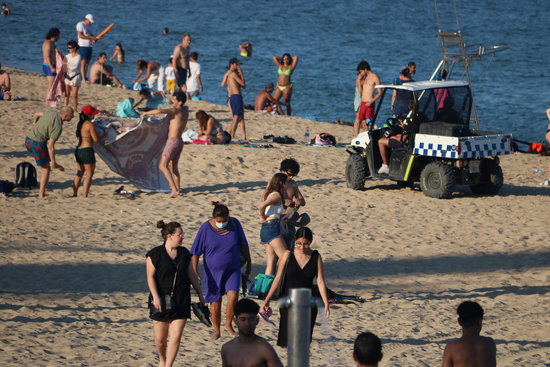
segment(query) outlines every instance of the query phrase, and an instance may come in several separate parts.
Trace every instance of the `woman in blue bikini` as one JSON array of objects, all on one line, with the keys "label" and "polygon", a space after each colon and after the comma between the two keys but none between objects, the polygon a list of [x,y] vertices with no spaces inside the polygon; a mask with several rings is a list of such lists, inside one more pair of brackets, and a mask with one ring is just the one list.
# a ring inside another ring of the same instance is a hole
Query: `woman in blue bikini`
[{"label": "woman in blue bikini", "polygon": [[278,101],[280,100],[281,96],[283,97],[286,109],[286,114],[291,116],[291,107],[290,103],[291,101],[292,89],[291,76],[298,63],[298,56],[292,56],[288,53],[286,53],[281,57],[273,56],[273,60],[278,68],[278,74],[277,87],[275,90],[273,97]]}]

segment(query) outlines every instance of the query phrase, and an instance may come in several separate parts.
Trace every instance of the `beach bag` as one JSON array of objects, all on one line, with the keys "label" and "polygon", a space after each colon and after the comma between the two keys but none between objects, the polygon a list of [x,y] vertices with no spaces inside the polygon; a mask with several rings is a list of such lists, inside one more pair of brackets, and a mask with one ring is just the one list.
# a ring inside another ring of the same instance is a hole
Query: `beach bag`
[{"label": "beach bag", "polygon": [[37,186],[37,175],[35,167],[31,163],[27,162],[20,162],[16,167],[16,179],[15,183],[16,187],[24,187],[31,188]]},{"label": "beach bag", "polygon": [[15,187],[15,184],[12,182],[5,180],[0,180],[0,193],[3,194],[8,194],[12,192]]},{"label": "beach bag", "polygon": [[149,300],[148,304],[150,313],[150,316],[154,316],[161,317],[172,312],[172,311],[176,309],[176,303],[173,295],[176,282],[177,270],[175,271],[172,290],[169,294],[165,294],[161,299],[161,309],[156,309],[153,303],[152,294],[149,295]]},{"label": "beach bag", "polygon": [[321,134],[317,134],[311,143],[316,145],[327,146],[332,146],[336,145],[336,141],[335,137],[330,134],[326,133],[319,133]]},{"label": "beach bag", "polygon": [[255,279],[249,290],[249,296],[258,298],[259,299],[264,299],[268,293],[275,277],[274,275],[258,274]]}]

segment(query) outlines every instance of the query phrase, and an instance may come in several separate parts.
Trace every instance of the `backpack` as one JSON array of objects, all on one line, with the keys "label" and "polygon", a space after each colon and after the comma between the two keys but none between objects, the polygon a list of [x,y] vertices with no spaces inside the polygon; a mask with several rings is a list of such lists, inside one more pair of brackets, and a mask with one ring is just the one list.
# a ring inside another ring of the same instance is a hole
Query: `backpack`
[{"label": "backpack", "polygon": [[312,144],[324,146],[329,145],[333,146],[336,145],[336,141],[335,137],[330,134],[326,133],[321,133],[316,135],[314,139],[312,139]]},{"label": "backpack", "polygon": [[24,187],[31,188],[37,186],[38,182],[37,181],[37,175],[35,167],[31,163],[27,162],[20,162],[16,167],[16,179],[15,183],[16,187]]}]

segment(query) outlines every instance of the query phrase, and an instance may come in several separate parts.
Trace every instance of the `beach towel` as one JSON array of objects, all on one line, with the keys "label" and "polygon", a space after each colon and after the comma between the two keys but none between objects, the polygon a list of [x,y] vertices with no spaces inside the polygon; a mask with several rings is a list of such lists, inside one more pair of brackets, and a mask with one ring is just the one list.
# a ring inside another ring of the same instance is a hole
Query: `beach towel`
[{"label": "beach towel", "polygon": [[120,117],[131,117],[135,118],[139,117],[139,114],[134,110],[132,99],[128,98],[122,102],[117,103],[117,116]]},{"label": "beach towel", "polygon": [[58,100],[65,92],[64,77],[67,70],[67,66],[63,62],[63,57],[57,52],[56,59],[56,72],[57,74],[51,87],[48,91],[47,97],[46,101],[48,105],[52,107],[56,107]]},{"label": "beach towel", "polygon": [[[167,180],[159,169],[159,164],[164,146],[168,137],[169,115],[161,119],[152,119],[141,118],[138,125],[131,130],[117,135],[113,142],[104,144],[94,142],[94,150],[112,171],[126,178],[140,190],[148,192],[160,192],[167,193],[171,191]],[[100,127],[96,129],[101,136],[107,132]]]}]

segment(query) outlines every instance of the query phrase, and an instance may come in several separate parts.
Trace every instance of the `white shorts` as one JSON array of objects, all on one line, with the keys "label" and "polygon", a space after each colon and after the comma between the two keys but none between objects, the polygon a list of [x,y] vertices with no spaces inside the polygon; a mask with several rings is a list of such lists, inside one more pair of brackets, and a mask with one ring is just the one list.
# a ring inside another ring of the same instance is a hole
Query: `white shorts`
[{"label": "white shorts", "polygon": [[79,74],[77,75],[71,79],[70,79],[66,77],[64,79],[64,83],[67,85],[71,86],[75,86],[80,87],[81,85],[82,79],[81,74]]},{"label": "white shorts", "polygon": [[147,80],[148,86],[150,90],[154,90],[154,87],[156,81],[157,83],[157,91],[164,91],[164,79],[165,75],[163,66],[160,66],[158,70],[152,73],[151,74]]}]

